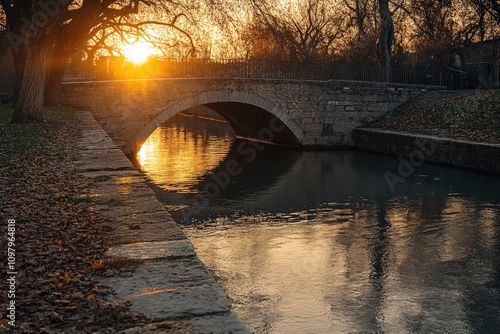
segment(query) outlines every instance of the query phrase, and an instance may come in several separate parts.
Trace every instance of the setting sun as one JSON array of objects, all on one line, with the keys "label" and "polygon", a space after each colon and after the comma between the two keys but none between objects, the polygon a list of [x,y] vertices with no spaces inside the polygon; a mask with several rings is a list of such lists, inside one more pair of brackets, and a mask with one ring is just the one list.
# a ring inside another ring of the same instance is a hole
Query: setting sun
[{"label": "setting sun", "polygon": [[151,44],[146,42],[134,42],[136,43],[129,44],[124,47],[124,54],[127,59],[136,64],[141,64],[145,62],[154,52],[153,48]]}]

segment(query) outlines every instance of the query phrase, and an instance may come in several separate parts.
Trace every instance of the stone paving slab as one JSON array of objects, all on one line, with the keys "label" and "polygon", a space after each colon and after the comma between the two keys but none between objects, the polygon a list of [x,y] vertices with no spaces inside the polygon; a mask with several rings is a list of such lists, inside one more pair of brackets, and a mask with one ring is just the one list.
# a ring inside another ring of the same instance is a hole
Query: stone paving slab
[{"label": "stone paving slab", "polygon": [[90,178],[94,178],[99,185],[108,185],[131,184],[135,183],[144,185],[146,181],[144,176],[135,170],[136,171],[130,171],[127,170],[123,171],[105,171],[99,172],[96,175],[95,172],[86,172],[82,174]]},{"label": "stone paving slab", "polygon": [[95,158],[97,159],[90,159],[80,160],[74,164],[83,172],[95,171],[104,170],[125,170],[134,168],[129,164],[124,163],[121,157],[117,156],[106,155],[102,155],[101,159]]},{"label": "stone paving slab", "polygon": [[[95,205],[94,208],[100,211],[101,214],[108,217],[123,217],[126,219],[133,219],[131,215],[154,213],[159,213],[165,218],[165,213],[163,205],[159,202],[153,203],[148,202],[141,205],[135,201],[127,201],[127,195],[123,194],[118,196],[114,195],[108,196],[100,195],[93,197],[94,201],[98,203],[104,203]],[[110,205],[108,203],[114,201],[117,201],[122,204]],[[146,200],[150,200],[151,196],[143,196],[142,199]],[[170,216],[168,212],[166,216]]]},{"label": "stone paving slab", "polygon": [[99,283],[113,287],[116,299],[132,301],[131,310],[141,313],[154,322],[146,326],[130,328],[122,333],[248,333],[247,328],[231,310],[230,302],[205,266],[197,257],[192,244],[154,195],[153,191],[147,186],[145,178],[141,175],[102,129],[89,112],[82,111],[78,113],[80,118],[81,139],[78,148],[81,156],[75,163],[81,175],[93,179],[92,187],[86,195],[93,204],[94,210],[109,219],[111,243],[117,244],[107,251],[106,257],[123,261],[141,261],[131,277],[98,277]]},{"label": "stone paving slab", "polygon": [[128,208],[126,203],[120,206],[101,204],[103,205],[95,205],[94,208],[98,210],[102,215],[107,217],[114,218],[118,224],[137,224],[140,226],[136,229],[142,228],[141,225],[164,221],[167,222],[172,220],[171,216],[164,209],[159,207],[156,211],[148,212],[142,212],[144,208],[139,208],[135,211],[133,211],[134,205]]},{"label": "stone paving slab", "polygon": [[139,225],[139,230],[136,226],[137,221],[132,221],[129,223],[112,224],[113,231],[111,232],[116,243],[145,242],[149,242],[167,240],[172,240],[185,239],[186,237],[182,231],[175,222],[168,221],[152,222],[144,222]]},{"label": "stone paving slab", "polygon": [[[234,333],[241,333],[241,321],[234,313],[226,313],[224,314],[190,318],[186,320],[175,321],[174,324],[178,327],[182,328],[182,333],[188,334],[189,333],[223,333],[227,334]],[[156,334],[171,333],[172,321],[168,322],[160,322],[152,324],[139,328],[133,328],[123,331],[124,334],[132,334],[141,333]],[[210,328],[211,332],[207,332],[207,328]]]},{"label": "stone paving slab", "polygon": [[93,179],[112,179],[116,183],[121,183],[134,182],[138,179],[142,180],[144,183],[145,179],[140,172],[136,170],[118,170],[112,171],[114,170],[108,171],[103,170],[101,171],[95,171],[79,172],[82,176],[87,177]]},{"label": "stone paving slab", "polygon": [[228,313],[230,314],[220,315],[208,316],[193,318],[189,320],[182,322],[192,329],[192,333],[208,333],[205,329],[210,328],[213,332],[211,333],[241,333],[241,320],[233,313]]},{"label": "stone paving slab", "polygon": [[191,256],[159,261],[146,261],[137,268],[132,277],[109,277],[101,279],[103,284],[113,287],[118,299],[132,301],[131,309],[138,312],[143,313],[154,320],[176,319],[191,316],[196,316],[221,313],[230,311],[230,303],[220,288],[205,267],[197,257]]},{"label": "stone paving slab", "polygon": [[[139,197],[148,197],[152,196],[151,189],[144,183],[143,179],[142,182],[114,183],[116,182],[100,182],[97,186],[101,193],[106,194],[103,196],[110,196],[123,194],[126,195],[133,194],[133,197],[127,196],[129,202],[137,201]],[[113,195],[107,195],[111,193]]]},{"label": "stone paving slab", "polygon": [[122,153],[122,152],[117,149],[97,149],[101,146],[99,145],[95,145],[95,149],[90,150],[88,145],[86,148],[88,149],[82,150],[84,149],[80,150],[80,160],[82,160],[87,159],[87,158],[96,160],[100,158],[98,157],[112,155],[116,157],[121,157]]},{"label": "stone paving slab", "polygon": [[192,243],[188,240],[174,240],[172,241],[146,242],[142,243],[136,243],[114,247],[112,247],[107,251],[107,255],[113,257],[123,257],[135,260],[146,260],[177,257],[184,256],[196,256]]}]

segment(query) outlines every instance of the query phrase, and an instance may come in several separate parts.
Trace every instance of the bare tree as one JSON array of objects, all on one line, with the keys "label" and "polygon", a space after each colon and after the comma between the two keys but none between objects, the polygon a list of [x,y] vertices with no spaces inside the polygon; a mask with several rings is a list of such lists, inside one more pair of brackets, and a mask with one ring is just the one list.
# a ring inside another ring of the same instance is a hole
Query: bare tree
[{"label": "bare tree", "polygon": [[497,0],[472,0],[470,1],[474,3],[479,6],[480,6],[490,13],[496,20],[500,25],[500,2]]},{"label": "bare tree", "polygon": [[376,56],[376,50],[379,31],[379,21],[378,2],[370,0],[343,0],[339,5],[347,20],[345,28],[347,32],[343,41],[344,57],[348,62],[354,62],[358,64],[373,64],[377,61]]},{"label": "bare tree", "polygon": [[370,0],[343,0],[343,4],[348,10],[349,21],[349,25],[357,27],[356,36],[358,43],[360,43],[366,39],[367,33],[367,25],[369,20],[370,10]]},{"label": "bare tree", "polygon": [[72,54],[100,31],[107,29],[118,31],[124,26],[139,31],[141,27],[147,24],[161,24],[177,28],[176,24],[179,14],[173,15],[169,22],[151,22],[133,21],[134,15],[138,14],[142,8],[149,6],[155,6],[160,10],[167,11],[177,3],[175,1],[161,0],[51,0],[43,2],[35,0],[20,1],[6,0],[0,0],[0,4],[5,14],[5,28],[9,34],[10,45],[14,56],[15,84],[15,109],[12,121],[16,123],[31,122],[43,122],[42,108],[44,104],[52,102],[56,96],[62,80],[66,66]]},{"label": "bare tree", "polygon": [[253,45],[261,44],[265,41],[274,44],[266,46],[265,52],[270,52],[270,46],[288,60],[305,62],[328,58],[334,53],[334,42],[343,35],[342,26],[343,20],[337,8],[324,0],[310,0],[303,2],[292,2],[286,3],[281,7],[276,7],[275,3],[264,0],[251,0],[254,16],[254,21],[249,27],[247,36],[255,39]]},{"label": "bare tree", "polygon": [[464,0],[459,1],[459,5],[462,9],[460,16],[462,19],[463,25],[458,31],[459,38],[464,45],[477,41],[484,41],[498,36],[500,25],[500,6],[497,1],[491,0]]},{"label": "bare tree", "polygon": [[407,29],[406,35],[407,49],[414,53],[417,63],[421,66],[430,67],[428,66],[440,67],[449,65],[452,50],[458,50],[465,45],[480,41],[484,41],[498,36],[499,26],[494,19],[490,0],[393,0],[392,5],[405,14],[406,23],[400,25],[413,28]]},{"label": "bare tree", "polygon": [[420,63],[425,64],[428,66],[432,64],[441,66],[447,63],[449,51],[452,47],[454,43],[454,9],[452,0],[415,0],[411,1],[401,1],[397,6],[407,14],[408,23],[415,27],[408,38],[412,41],[411,46],[414,52],[418,55]]},{"label": "bare tree", "polygon": [[385,81],[389,81],[390,79],[391,58],[392,54],[392,48],[394,40],[394,29],[392,17],[392,14],[389,8],[389,0],[379,0],[380,23],[380,31],[378,43],[378,48],[381,65],[384,71],[385,77]]}]

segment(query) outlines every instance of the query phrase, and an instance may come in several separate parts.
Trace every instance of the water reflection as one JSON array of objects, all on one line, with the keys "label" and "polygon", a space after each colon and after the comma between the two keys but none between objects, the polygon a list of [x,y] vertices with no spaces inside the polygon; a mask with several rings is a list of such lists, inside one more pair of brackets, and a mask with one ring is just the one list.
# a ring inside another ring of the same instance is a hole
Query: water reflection
[{"label": "water reflection", "polygon": [[142,146],[137,156],[138,162],[142,169],[147,171],[149,177],[165,191],[176,191],[180,193],[193,193],[192,186],[197,183],[199,178],[204,176],[207,172],[217,167],[227,155],[234,137],[231,127],[221,120],[215,121],[208,121],[204,118],[196,117],[188,113],[182,113],[175,116],[151,135]]},{"label": "water reflection", "polygon": [[[202,194],[205,186],[213,180],[208,174],[226,170],[227,162],[236,160],[243,169],[195,218],[200,224],[184,228],[203,262],[210,268],[233,302],[233,309],[255,333],[495,333],[500,326],[500,179],[447,167],[424,165],[392,193],[384,177],[384,171],[397,171],[399,160],[376,155],[357,152],[305,152],[264,149],[250,163],[236,151],[235,145],[226,135],[207,132],[206,136],[198,136],[200,130],[181,124],[175,126],[185,129],[186,133],[166,125],[153,152],[169,151],[143,160],[145,172],[156,185],[158,194],[165,202],[192,206],[194,196]],[[190,161],[192,176],[183,168],[185,176],[175,179],[169,163],[165,163],[166,172],[159,171],[149,159]],[[182,221],[184,209],[172,210],[177,220]],[[178,143],[177,147],[188,151],[165,149],[171,143]],[[220,143],[211,142],[211,136],[220,136]],[[177,192],[162,192],[159,187],[173,189]],[[210,151],[210,157],[193,153]]]},{"label": "water reflection", "polygon": [[283,223],[282,216],[267,214],[265,223],[255,223],[255,216],[239,217],[247,224],[232,225],[222,224],[201,230],[194,228],[186,229],[203,261],[213,270],[228,294],[234,301],[234,309],[256,333],[344,333],[348,332],[429,333],[448,333],[494,332],[500,324],[498,316],[500,309],[498,272],[500,268],[498,249],[499,219],[497,206],[494,219],[475,220],[482,209],[464,212],[442,213],[443,221],[432,222],[405,202],[392,201],[385,209],[373,204],[352,207],[346,216],[353,217],[342,223],[324,224],[319,217],[296,223]]}]

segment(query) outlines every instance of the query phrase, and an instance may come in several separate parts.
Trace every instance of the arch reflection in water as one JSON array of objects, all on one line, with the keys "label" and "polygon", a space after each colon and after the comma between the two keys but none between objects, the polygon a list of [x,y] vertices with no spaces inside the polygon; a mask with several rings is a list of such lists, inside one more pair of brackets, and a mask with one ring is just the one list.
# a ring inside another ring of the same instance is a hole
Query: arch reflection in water
[{"label": "arch reflection in water", "polygon": [[[201,155],[200,161],[208,166],[189,181],[167,180],[177,192],[161,192],[157,183],[157,192],[166,203],[192,205],[192,200],[211,180],[208,174],[223,170],[230,159],[235,159],[242,165],[242,172],[196,217],[201,225],[185,228],[201,259],[213,272],[233,302],[234,310],[255,333],[351,333],[374,332],[397,333],[491,333],[500,328],[500,196],[500,179],[461,170],[424,164],[392,193],[385,180],[383,172],[397,170],[399,160],[376,155],[357,152],[304,152],[267,149],[261,152],[252,163],[245,164],[245,157],[235,154],[233,141],[228,141],[218,154],[212,152],[210,163]],[[174,132],[165,137],[178,135],[177,141],[195,141],[208,147],[198,150],[207,151],[217,146],[200,139],[200,129],[186,128],[189,133]],[[152,180],[154,171],[145,170]],[[220,141],[224,142],[225,134],[219,134]],[[178,210],[175,215],[180,219],[182,210]],[[177,147],[193,147],[185,143]]]},{"label": "arch reflection in water", "polygon": [[152,181],[166,191],[176,191],[180,193],[188,193],[195,192],[193,187],[206,172],[218,166],[223,159],[227,156],[234,138],[234,133],[228,123],[215,114],[206,114],[216,118],[208,122],[206,118],[200,118],[188,113],[180,113],[159,128],[151,135],[143,145],[137,156],[137,161],[141,167]]}]

